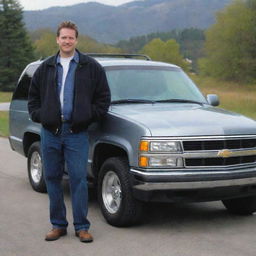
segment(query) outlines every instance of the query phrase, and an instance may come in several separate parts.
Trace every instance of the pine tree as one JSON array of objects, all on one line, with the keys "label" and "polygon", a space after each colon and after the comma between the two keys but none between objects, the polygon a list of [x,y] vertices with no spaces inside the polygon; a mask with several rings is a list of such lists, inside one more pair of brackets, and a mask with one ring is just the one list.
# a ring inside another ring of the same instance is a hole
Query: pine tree
[{"label": "pine tree", "polygon": [[24,68],[34,57],[32,44],[25,28],[23,21],[23,13],[22,8],[17,0],[0,0],[0,63],[0,91],[10,91],[14,90],[16,82],[21,72]]}]

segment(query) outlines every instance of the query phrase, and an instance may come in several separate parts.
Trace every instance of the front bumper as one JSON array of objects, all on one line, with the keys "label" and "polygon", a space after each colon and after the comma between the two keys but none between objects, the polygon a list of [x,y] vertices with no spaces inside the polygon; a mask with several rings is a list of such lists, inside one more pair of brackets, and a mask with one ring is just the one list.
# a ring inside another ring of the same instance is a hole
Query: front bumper
[{"label": "front bumper", "polygon": [[134,169],[129,169],[139,184],[135,185],[135,187],[144,190],[152,190],[175,189],[189,189],[212,188],[220,187],[239,186],[256,184],[256,167],[243,169],[222,171],[191,171],[176,172],[171,171],[167,172],[147,172]]},{"label": "front bumper", "polygon": [[193,170],[171,171],[151,171],[139,170],[134,168],[130,169],[133,179],[133,189],[135,197],[144,201],[203,201],[220,200],[230,198],[247,196],[256,194],[256,167],[247,167],[249,168],[222,170]]}]

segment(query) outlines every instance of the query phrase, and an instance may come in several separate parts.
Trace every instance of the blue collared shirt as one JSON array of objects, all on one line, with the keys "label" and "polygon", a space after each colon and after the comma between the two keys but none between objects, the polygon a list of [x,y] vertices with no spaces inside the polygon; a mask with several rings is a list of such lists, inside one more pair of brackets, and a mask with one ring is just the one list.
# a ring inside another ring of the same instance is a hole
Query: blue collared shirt
[{"label": "blue collared shirt", "polygon": [[[73,107],[74,91],[75,73],[77,66],[79,62],[79,56],[76,50],[73,58],[70,62],[68,71],[64,85],[64,92],[62,112],[62,117],[64,120],[71,121],[72,117]],[[60,62],[60,56],[59,54],[56,61],[57,67],[57,77],[58,95],[60,95],[62,85],[63,69],[63,68]]]}]

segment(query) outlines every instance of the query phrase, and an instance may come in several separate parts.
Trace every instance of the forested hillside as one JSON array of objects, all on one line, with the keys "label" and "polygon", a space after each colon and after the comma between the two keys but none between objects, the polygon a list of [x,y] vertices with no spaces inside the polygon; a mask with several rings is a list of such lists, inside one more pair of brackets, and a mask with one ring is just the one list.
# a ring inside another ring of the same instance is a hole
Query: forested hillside
[{"label": "forested hillside", "polygon": [[144,46],[157,37],[163,41],[167,41],[173,38],[180,46],[180,51],[183,57],[188,59],[192,61],[192,68],[195,72],[197,69],[197,59],[203,57],[203,50],[205,39],[204,30],[193,28],[188,28],[181,30],[174,30],[167,32],[158,32],[131,38],[128,40],[123,40],[119,41],[116,45],[117,48],[121,48],[125,52],[129,53],[140,52]]},{"label": "forested hillside", "polygon": [[24,11],[24,19],[28,30],[35,30],[43,27],[55,30],[58,23],[64,20],[71,20],[77,23],[82,34],[87,35],[101,42],[108,43],[115,43],[123,39],[128,39],[131,37],[157,32],[171,31],[173,29],[181,29],[193,27],[205,29],[215,22],[215,13],[233,0],[146,0],[144,1],[137,1],[115,7],[101,4],[93,2],[89,3],[85,3],[64,7],[55,7],[38,11]]}]

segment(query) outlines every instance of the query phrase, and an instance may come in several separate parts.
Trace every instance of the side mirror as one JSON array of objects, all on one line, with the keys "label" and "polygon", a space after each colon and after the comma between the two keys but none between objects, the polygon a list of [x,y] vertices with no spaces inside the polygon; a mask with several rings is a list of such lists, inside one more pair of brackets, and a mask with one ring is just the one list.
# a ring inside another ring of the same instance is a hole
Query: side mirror
[{"label": "side mirror", "polygon": [[214,106],[218,106],[220,104],[219,97],[215,94],[208,94],[207,97],[207,101],[210,105]]}]

